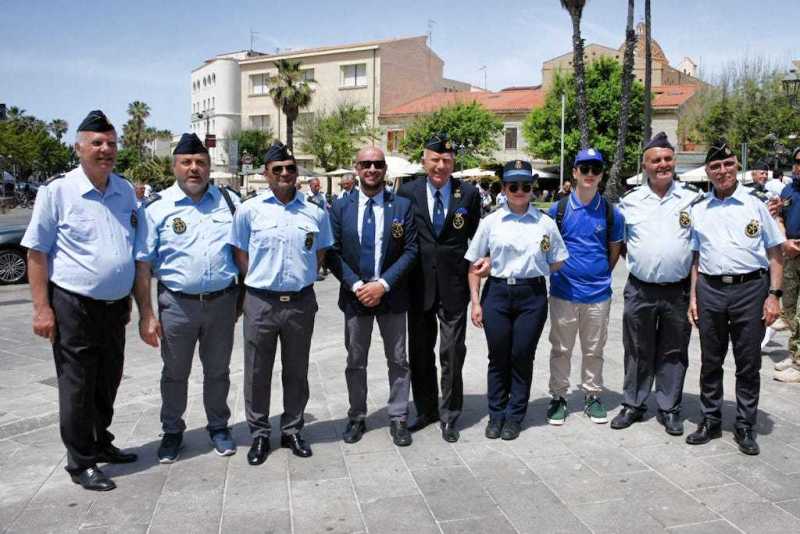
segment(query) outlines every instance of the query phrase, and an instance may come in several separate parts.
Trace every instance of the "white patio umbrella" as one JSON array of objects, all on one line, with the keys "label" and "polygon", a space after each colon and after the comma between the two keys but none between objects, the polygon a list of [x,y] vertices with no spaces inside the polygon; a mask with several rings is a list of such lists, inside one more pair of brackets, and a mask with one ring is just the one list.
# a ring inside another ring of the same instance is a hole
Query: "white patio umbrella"
[{"label": "white patio umbrella", "polygon": [[355,174],[354,170],[350,169],[349,169],[340,168],[335,170],[331,171],[325,173],[326,176],[340,176],[349,175],[347,174],[353,175]]},{"label": "white patio umbrella", "polygon": [[406,159],[398,156],[389,156],[385,158],[387,163],[387,178],[394,178],[411,175],[423,172],[423,168],[421,164],[417,163],[412,163]]},{"label": "white patio umbrella", "polygon": [[465,169],[461,171],[454,172],[452,176],[457,178],[474,177],[481,177],[496,176],[496,173],[494,171],[483,169],[477,167],[475,168]]}]

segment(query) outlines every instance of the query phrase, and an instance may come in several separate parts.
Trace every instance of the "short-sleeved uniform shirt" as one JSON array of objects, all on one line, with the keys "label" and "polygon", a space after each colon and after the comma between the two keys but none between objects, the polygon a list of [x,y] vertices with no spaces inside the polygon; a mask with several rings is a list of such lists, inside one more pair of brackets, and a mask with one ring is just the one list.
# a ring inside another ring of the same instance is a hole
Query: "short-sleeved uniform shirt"
[{"label": "short-sleeved uniform shirt", "polygon": [[[611,273],[609,269],[607,246],[608,239],[605,201],[598,192],[588,204],[582,205],[574,190],[569,196],[562,223],[561,234],[569,252],[569,258],[560,270],[550,275],[550,291],[552,296],[565,300],[586,304],[591,304],[605,301],[611,297]],[[624,220],[619,210],[613,207],[613,226],[610,236],[610,242],[619,242],[623,240]],[[559,203],[554,203],[549,210],[549,216],[555,219]]]},{"label": "short-sleeved uniform shirt", "polygon": [[790,239],[800,239],[800,178],[798,180],[784,187],[779,196],[783,202],[782,215],[786,231],[786,237]]},{"label": "short-sleeved uniform shirt", "polygon": [[[193,294],[200,294],[222,290],[233,283],[238,273],[233,257],[232,248],[228,241],[234,215],[217,186],[210,186],[197,204],[176,183],[159,194],[159,198],[146,204],[142,209],[136,239],[135,260],[152,263],[155,277],[170,290]],[[228,195],[235,207],[241,202],[236,195]]]},{"label": "short-sleeved uniform shirt", "polygon": [[110,174],[105,192],[97,190],[80,166],[42,187],[38,191],[31,220],[22,241],[23,246],[47,254],[49,277],[51,282],[68,291],[94,299],[108,301],[118,300],[130,294],[135,272],[133,253],[135,227],[138,222],[135,193],[132,184],[119,175]]},{"label": "short-sleeved uniform shirt", "polygon": [[228,242],[249,254],[249,264],[244,283],[253,288],[275,291],[298,291],[312,284],[317,278],[317,251],[328,248],[333,244],[333,240],[328,213],[323,209],[307,201],[302,194],[295,194],[294,198],[286,204],[280,202],[270,190],[242,203],[236,213]]}]

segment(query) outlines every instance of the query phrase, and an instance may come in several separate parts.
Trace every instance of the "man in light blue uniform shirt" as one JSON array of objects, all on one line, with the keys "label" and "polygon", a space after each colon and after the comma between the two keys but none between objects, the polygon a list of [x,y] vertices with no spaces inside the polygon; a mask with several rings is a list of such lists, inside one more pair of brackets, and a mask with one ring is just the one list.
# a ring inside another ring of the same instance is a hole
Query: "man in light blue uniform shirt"
[{"label": "man in light blue uniform shirt", "polygon": [[692,259],[690,205],[703,194],[698,187],[675,180],[675,152],[666,135],[661,131],[645,144],[642,161],[646,182],[623,196],[618,207],[625,217],[626,258],[629,275],[624,292],[623,335],[625,379],[623,385],[623,408],[611,422],[612,429],[623,429],[642,419],[647,409],[647,401],[655,381],[655,397],[658,408],[657,420],[669,435],[682,435],[684,426],[680,414],[685,376],[688,365],[688,350],[691,334],[691,326],[687,317],[689,302],[689,275]]},{"label": "man in light blue uniform shirt", "polygon": [[80,161],[79,167],[50,181],[39,190],[30,222],[21,244],[29,249],[29,276],[34,310],[33,329],[35,333],[51,340],[58,379],[61,437],[67,449],[67,470],[75,483],[89,490],[108,491],[117,486],[97,468],[97,463],[128,463],[136,460],[136,455],[123,453],[112,444],[114,437],[108,430],[112,420],[114,400],[122,377],[124,354],[125,328],[130,318],[130,293],[134,276],[133,246],[137,222],[136,199],[132,184],[113,172],[117,151],[116,132],[101,110],[89,112],[79,127],[75,149]]},{"label": "man in light blue uniform shirt", "polygon": [[[232,247],[227,243],[238,198],[225,190],[209,184],[210,162],[208,151],[196,134],[183,134],[173,153],[173,172],[177,180],[172,186],[148,199],[140,215],[135,251],[137,274],[134,292],[140,312],[139,335],[149,345],[158,347],[160,339],[163,364],[161,382],[162,407],[160,416],[164,435],[157,453],[160,463],[171,463],[177,460],[186,426],[183,417],[187,404],[188,382],[195,348],[199,341],[199,354],[203,369],[203,400],[208,422],[207,429],[217,455],[226,456],[236,453],[235,443],[228,428],[230,413],[227,398],[230,386],[229,371],[239,287],[236,281],[238,270],[233,260]],[[151,276],[158,279],[158,315],[154,314],[151,299]]]},{"label": "man in light blue uniform shirt", "polygon": [[700,400],[704,418],[696,431],[687,437],[687,444],[698,445],[721,436],[721,426],[723,395],[723,363],[731,340],[735,362],[737,413],[734,436],[741,452],[750,455],[760,454],[754,431],[759,400],[761,356],[760,344],[766,328],[779,317],[783,270],[782,244],[785,240],[777,224],[760,198],[737,182],[738,160],[725,141],[720,140],[712,145],[706,157],[706,171],[714,188],[691,207],[693,264],[689,317],[699,328],[701,347]]},{"label": "man in light blue uniform shirt", "polygon": [[245,415],[254,439],[247,460],[252,466],[265,462],[270,450],[269,438],[271,431],[269,416],[272,370],[279,338],[281,347],[284,412],[281,417],[281,446],[290,448],[295,456],[308,457],[313,453],[300,434],[304,422],[303,413],[309,397],[308,374],[309,353],[315,315],[318,308],[313,286],[316,280],[318,266],[333,241],[329,218],[325,210],[309,202],[296,190],[297,166],[293,155],[283,144],[276,142],[268,150],[265,157],[265,175],[271,190],[245,202],[236,213],[229,241],[235,248],[235,258],[241,272],[245,273],[244,328],[245,355],[244,368]]}]

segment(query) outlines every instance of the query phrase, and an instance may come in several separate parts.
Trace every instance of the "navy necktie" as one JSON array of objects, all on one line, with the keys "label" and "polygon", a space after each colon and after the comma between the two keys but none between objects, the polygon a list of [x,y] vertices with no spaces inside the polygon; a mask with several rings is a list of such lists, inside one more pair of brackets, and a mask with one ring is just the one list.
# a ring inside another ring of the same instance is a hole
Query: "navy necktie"
[{"label": "navy necktie", "polygon": [[370,280],[374,277],[375,265],[375,220],[373,208],[374,200],[370,198],[367,201],[363,217],[361,237],[361,252],[359,269],[360,269],[361,278],[366,281]]},{"label": "navy necktie", "polygon": [[435,198],[433,214],[433,220],[432,220],[434,232],[437,237],[439,236],[444,226],[445,219],[444,208],[441,196],[441,193],[438,189],[435,193]]}]

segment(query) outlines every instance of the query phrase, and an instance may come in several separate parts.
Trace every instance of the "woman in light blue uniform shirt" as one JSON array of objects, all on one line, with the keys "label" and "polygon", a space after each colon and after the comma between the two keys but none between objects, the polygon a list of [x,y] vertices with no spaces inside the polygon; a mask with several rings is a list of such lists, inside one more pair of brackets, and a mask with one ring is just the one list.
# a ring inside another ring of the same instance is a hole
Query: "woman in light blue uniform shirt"
[{"label": "woman in light blue uniform shirt", "polygon": [[[487,398],[490,418],[485,433],[487,438],[512,440],[518,437],[529,401],[535,351],[547,317],[548,304],[545,277],[560,268],[569,255],[554,221],[530,204],[534,178],[530,163],[515,159],[504,166],[502,180],[506,203],[482,220],[465,256],[472,264],[469,275],[472,310],[471,318],[474,325],[485,330],[489,352]],[[490,275],[480,298],[480,277],[477,271],[481,258],[488,255],[491,259]]]}]

